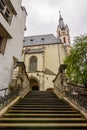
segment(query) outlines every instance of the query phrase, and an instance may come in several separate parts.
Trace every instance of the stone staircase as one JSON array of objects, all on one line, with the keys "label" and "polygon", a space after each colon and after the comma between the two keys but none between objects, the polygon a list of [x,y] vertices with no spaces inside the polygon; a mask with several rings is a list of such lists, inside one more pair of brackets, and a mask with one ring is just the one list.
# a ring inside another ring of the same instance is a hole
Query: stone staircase
[{"label": "stone staircase", "polygon": [[81,114],[81,113],[72,107],[66,102],[65,101],[60,99],[52,92],[35,91],[31,91],[22,99],[21,99],[9,109],[5,115],[0,119],[0,129],[3,130],[87,130],[87,121]]}]

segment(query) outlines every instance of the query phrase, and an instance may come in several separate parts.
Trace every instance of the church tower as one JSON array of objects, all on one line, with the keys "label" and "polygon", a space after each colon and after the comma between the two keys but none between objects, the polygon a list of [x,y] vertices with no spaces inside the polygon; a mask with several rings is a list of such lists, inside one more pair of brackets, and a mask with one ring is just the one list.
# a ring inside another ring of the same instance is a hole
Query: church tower
[{"label": "church tower", "polygon": [[62,17],[60,11],[59,13],[59,24],[57,28],[57,38],[59,38],[61,40],[64,45],[70,45],[70,38],[69,29],[67,24],[65,25]]}]

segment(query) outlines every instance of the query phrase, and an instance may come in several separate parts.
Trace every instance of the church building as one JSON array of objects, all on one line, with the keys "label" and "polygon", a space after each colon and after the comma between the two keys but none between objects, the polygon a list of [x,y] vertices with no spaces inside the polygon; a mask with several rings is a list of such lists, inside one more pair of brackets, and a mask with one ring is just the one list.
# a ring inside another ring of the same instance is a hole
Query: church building
[{"label": "church building", "polygon": [[54,82],[52,82],[58,72],[58,69],[61,64],[63,64],[65,56],[66,58],[67,52],[66,45],[70,46],[70,41],[69,30],[68,26],[64,24],[63,19],[60,13],[59,20],[59,24],[57,28],[57,38],[52,34],[43,35],[39,35],[33,36],[24,37],[23,46],[23,62],[24,62],[26,67],[26,71],[28,75],[30,82],[31,90],[37,90],[41,91],[50,90],[54,88],[53,83]]}]

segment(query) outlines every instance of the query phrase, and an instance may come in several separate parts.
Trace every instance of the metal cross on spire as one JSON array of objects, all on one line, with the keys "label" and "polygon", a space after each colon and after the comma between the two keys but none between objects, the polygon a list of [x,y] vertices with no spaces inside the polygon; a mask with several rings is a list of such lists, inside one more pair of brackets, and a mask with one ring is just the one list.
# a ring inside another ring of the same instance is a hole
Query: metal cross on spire
[{"label": "metal cross on spire", "polygon": [[61,11],[59,11],[60,16],[61,15]]},{"label": "metal cross on spire", "polygon": [[59,11],[59,18],[62,18],[61,13],[61,11]]}]

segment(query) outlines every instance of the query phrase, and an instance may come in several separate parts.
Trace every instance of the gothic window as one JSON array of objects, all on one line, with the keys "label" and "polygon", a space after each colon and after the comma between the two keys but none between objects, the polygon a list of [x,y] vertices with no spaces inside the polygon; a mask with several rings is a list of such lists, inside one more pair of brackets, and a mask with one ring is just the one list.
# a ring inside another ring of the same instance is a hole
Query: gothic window
[{"label": "gothic window", "polygon": [[33,56],[30,58],[30,72],[35,72],[37,69],[37,57]]}]

